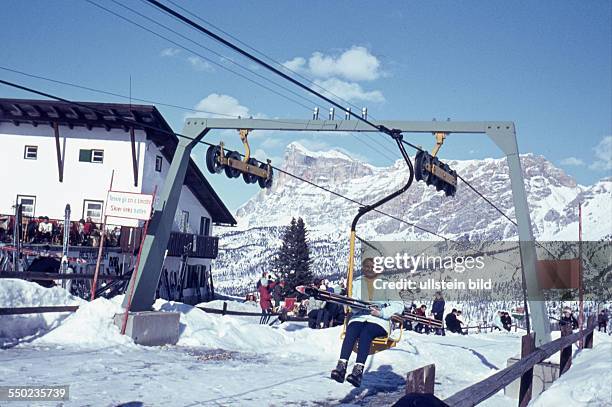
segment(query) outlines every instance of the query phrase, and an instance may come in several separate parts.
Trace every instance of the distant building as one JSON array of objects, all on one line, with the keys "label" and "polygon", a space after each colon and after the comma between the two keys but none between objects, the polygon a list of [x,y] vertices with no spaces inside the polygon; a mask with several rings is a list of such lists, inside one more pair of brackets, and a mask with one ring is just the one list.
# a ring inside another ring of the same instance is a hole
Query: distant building
[{"label": "distant building", "polygon": [[[90,219],[99,229],[111,180],[113,190],[149,194],[161,189],[178,142],[170,127],[155,106],[80,102],[79,106],[61,102],[41,100],[0,99],[0,161],[1,165],[0,216],[1,240],[6,244],[12,243],[12,230],[9,226],[17,203],[22,205],[22,239],[25,246],[36,249],[42,245],[61,246],[62,227],[66,205],[70,204],[71,236],[70,256],[88,261],[78,270],[91,272],[97,244],[95,233],[85,239],[79,221]],[[194,162],[190,160],[176,215],[172,234],[160,284],[160,295],[196,301],[211,296],[211,260],[217,253],[217,238],[211,236],[213,224],[235,225],[236,221]],[[113,273],[130,269],[141,231],[136,220],[131,225],[109,217],[107,230],[113,239],[109,240],[105,258],[105,272]],[[41,217],[48,217],[53,227],[53,236],[42,235],[35,229]],[[139,123],[130,127],[116,120],[117,115]],[[111,225],[122,224],[121,228]]]}]

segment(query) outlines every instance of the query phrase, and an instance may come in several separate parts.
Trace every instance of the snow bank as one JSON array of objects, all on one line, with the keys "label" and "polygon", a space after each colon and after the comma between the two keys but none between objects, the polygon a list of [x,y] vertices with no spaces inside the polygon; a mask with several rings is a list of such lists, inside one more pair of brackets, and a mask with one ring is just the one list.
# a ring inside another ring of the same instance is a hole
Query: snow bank
[{"label": "snow bank", "polygon": [[[181,312],[179,346],[202,346],[207,348],[256,353],[262,353],[277,352],[279,348],[288,353],[313,354],[319,354],[338,343],[340,333],[339,329],[330,329],[313,331],[299,326],[297,330],[292,330],[292,324],[283,324],[282,329],[273,329],[267,325],[259,325],[259,317],[246,317],[224,316],[217,314],[209,314],[195,307],[181,303],[169,302],[160,299],[156,301],[154,308],[163,311]],[[228,309],[232,310],[251,311],[257,310],[251,304],[228,302]],[[222,300],[209,303],[201,304],[211,308],[222,308]]]},{"label": "snow bank", "polygon": [[35,340],[34,343],[45,344],[53,344],[62,345],[66,344],[77,345],[85,347],[106,347],[112,345],[128,345],[133,344],[132,339],[127,336],[121,335],[118,327],[114,325],[113,320],[115,314],[123,312],[121,305],[124,296],[118,296],[110,300],[103,298],[98,298],[91,302],[82,304],[77,311],[64,320],[58,327],[40,338]]},{"label": "snow bank", "polygon": [[556,405],[587,406],[612,406],[612,338],[605,334],[596,333],[594,349],[585,349],[579,352],[572,361],[572,365],[569,371],[556,380],[550,388],[529,404],[534,407],[546,407]]},{"label": "snow bank", "polygon": [[[1,279],[0,284],[0,308],[66,305],[79,305],[86,302],[78,297],[70,295],[68,291],[60,287],[46,288],[35,283],[17,279]],[[46,313],[42,314],[10,315],[0,316],[0,346],[11,344],[23,338],[28,339],[42,334],[59,325],[64,319],[68,317],[70,313]]]}]

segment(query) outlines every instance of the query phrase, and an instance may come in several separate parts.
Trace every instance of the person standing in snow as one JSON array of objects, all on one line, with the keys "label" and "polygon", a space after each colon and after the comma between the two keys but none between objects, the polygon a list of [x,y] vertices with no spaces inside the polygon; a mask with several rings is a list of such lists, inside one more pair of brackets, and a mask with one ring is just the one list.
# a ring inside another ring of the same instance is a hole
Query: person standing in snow
[{"label": "person standing in snow", "polygon": [[501,331],[503,327],[502,318],[502,311],[498,311],[493,320],[492,323],[493,330],[497,329],[497,330]]},{"label": "person standing in snow", "polygon": [[272,307],[272,299],[269,287],[269,279],[265,278],[261,278],[258,289],[260,296],[260,306],[263,314],[260,320],[260,324],[265,324],[268,322]]},{"label": "person standing in snow", "polygon": [[[404,307],[404,303],[388,289],[375,289],[375,280],[382,278],[374,270],[374,263],[372,258],[365,258],[362,263],[362,276],[356,278],[353,284],[352,297],[356,299],[375,302],[375,306],[368,310],[354,309],[347,326],[341,349],[340,356],[335,369],[331,371],[331,378],[341,384],[345,379],[355,387],[360,387],[366,360],[369,354],[370,347],[373,340],[378,337],[387,337],[391,330],[391,317],[402,312]],[[356,361],[351,374],[345,377],[349,358],[354,347],[358,341],[358,348]],[[375,292],[377,298],[384,301],[373,301]]]},{"label": "person standing in snow", "polygon": [[275,284],[272,290],[272,296],[274,300],[274,308],[278,310],[280,306],[280,302],[284,299],[282,294],[285,286],[285,284],[284,280],[281,280]]},{"label": "person standing in snow", "polygon": [[503,323],[503,328],[507,330],[508,332],[511,330],[512,320],[508,312],[504,311],[502,314],[501,319],[502,325]]},{"label": "person standing in snow", "polygon": [[452,313],[447,314],[445,318],[446,329],[450,332],[455,333],[461,333],[460,323],[459,322],[457,318],[457,311],[454,307],[451,312]]},{"label": "person standing in snow", "polygon": [[608,316],[606,312],[603,308],[598,316],[598,331],[601,331],[603,327],[603,332],[607,332]]},{"label": "person standing in snow", "polygon": [[[430,330],[429,326],[425,324],[419,323],[418,322],[415,326],[415,331],[419,333],[422,333],[429,334]],[[427,306],[423,303],[420,307],[415,310],[415,315],[425,318],[426,318],[426,312]]]},{"label": "person standing in snow", "polygon": [[573,328],[571,330],[578,329],[578,322],[576,318],[574,317],[572,312],[570,308],[569,307],[565,307],[563,311],[563,314],[559,321],[559,325],[563,326],[565,325],[569,325]]},{"label": "person standing in snow", "polygon": [[[435,295],[435,297],[432,306],[432,312],[434,319],[438,320],[438,321],[442,322],[443,318],[444,311],[445,305],[445,301],[442,296],[442,294],[439,290]],[[444,335],[444,328],[435,328],[435,335]]]}]

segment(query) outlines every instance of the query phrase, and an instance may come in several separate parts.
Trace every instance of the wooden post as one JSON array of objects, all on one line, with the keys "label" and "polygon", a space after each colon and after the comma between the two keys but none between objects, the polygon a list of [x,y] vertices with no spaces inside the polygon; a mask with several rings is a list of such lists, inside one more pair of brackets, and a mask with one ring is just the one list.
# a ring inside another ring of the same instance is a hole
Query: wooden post
[{"label": "wooden post", "polygon": [[414,393],[429,394],[434,394],[435,374],[435,364],[430,364],[408,372],[406,386],[406,394]]},{"label": "wooden post", "polygon": [[[560,355],[560,368],[559,375],[563,374],[571,367],[572,359],[572,343],[570,345],[562,349]],[[560,325],[561,337],[564,337],[572,334],[573,332],[570,324]]]},{"label": "wooden post", "polygon": [[[108,198],[104,204],[103,212],[104,211],[102,227],[100,233],[100,239],[96,264],[93,281],[91,287],[91,294],[90,299],[92,302],[95,298],[96,289],[99,273],[103,251],[106,232],[106,224],[107,220],[106,211],[108,202]],[[111,178],[110,183],[109,192],[112,191],[113,182],[114,176],[114,169],[111,174]]]},{"label": "wooden post", "polygon": [[[518,407],[524,407],[528,405],[532,395],[533,371],[533,367],[532,367],[526,371],[521,376],[519,392],[519,398]],[[521,359],[525,358],[535,350],[535,332],[528,333],[522,337],[521,352]]]},{"label": "wooden post", "polygon": [[223,304],[222,315],[225,315],[227,310],[227,302],[224,302]]},{"label": "wooden post", "polygon": [[587,330],[589,330],[589,332],[584,339],[584,348],[591,349],[593,348],[594,327],[595,323],[595,315],[591,315],[588,319],[587,326]]}]

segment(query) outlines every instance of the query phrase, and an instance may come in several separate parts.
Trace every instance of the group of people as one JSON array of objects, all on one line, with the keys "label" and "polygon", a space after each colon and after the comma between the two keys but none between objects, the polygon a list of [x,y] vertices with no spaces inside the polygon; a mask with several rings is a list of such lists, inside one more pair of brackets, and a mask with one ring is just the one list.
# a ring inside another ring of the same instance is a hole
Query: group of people
[{"label": "group of people", "polygon": [[262,312],[262,316],[260,319],[260,324],[267,324],[274,309],[278,309],[283,298],[283,293],[286,281],[278,279],[273,279],[272,275],[264,272],[256,285],[257,290],[259,294],[259,301]]},{"label": "group of people", "polygon": [[[344,306],[337,303],[326,301],[322,301],[311,297],[308,299],[301,302],[306,306],[306,314],[308,317],[308,324],[311,329],[318,329],[327,328],[343,324],[345,316]],[[336,294],[344,295],[345,293],[344,289],[339,286],[333,287],[327,280],[315,279],[313,285],[321,290]]]},{"label": "group of people", "polygon": [[512,323],[512,319],[510,315],[507,311],[502,310],[498,311],[493,320],[492,325],[493,329],[500,331],[503,329],[507,331],[511,330]]},{"label": "group of people", "polygon": [[[61,245],[63,241],[64,226],[63,221],[53,220],[46,216],[39,216],[30,218],[22,224],[18,231],[20,241],[25,243],[38,244]],[[77,222],[71,222],[69,240],[70,245],[79,246],[98,246],[101,236],[100,225],[94,222],[90,216],[85,219],[81,219]],[[9,242],[13,240],[14,216],[4,216],[0,218],[0,241]],[[115,227],[111,229],[107,229],[105,236],[105,246],[120,246],[121,227]]]}]

